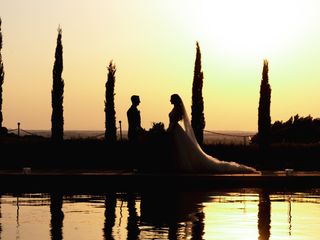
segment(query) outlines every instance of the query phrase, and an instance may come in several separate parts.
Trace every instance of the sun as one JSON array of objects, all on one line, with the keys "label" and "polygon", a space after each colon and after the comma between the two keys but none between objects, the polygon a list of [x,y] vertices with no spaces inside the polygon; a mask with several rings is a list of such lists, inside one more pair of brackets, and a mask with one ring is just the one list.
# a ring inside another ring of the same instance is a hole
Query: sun
[{"label": "sun", "polygon": [[240,1],[234,0],[219,1],[207,0],[203,0],[196,3],[192,6],[194,26],[193,24],[193,34],[207,44],[217,49],[223,54],[230,55],[244,59],[253,58],[267,58],[281,54],[287,51],[296,44],[301,44],[308,31],[313,23],[313,18],[317,13],[315,12],[317,8],[308,3],[308,1],[274,0],[267,1],[257,0],[244,0]]}]

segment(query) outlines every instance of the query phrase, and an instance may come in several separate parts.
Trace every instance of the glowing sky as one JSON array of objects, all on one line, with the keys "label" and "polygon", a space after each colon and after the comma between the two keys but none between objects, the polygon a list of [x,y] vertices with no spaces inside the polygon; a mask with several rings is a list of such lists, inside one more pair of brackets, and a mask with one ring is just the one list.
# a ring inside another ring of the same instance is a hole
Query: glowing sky
[{"label": "glowing sky", "polygon": [[143,128],[149,129],[153,122],[164,122],[168,127],[168,114],[172,107],[169,100],[172,93],[180,93],[190,114],[191,106],[191,93],[195,55],[195,42],[199,41],[202,54],[202,67],[204,74],[203,94],[205,107],[206,130],[257,130],[257,114],[262,66],[264,57],[269,60],[269,77],[272,90],[271,99],[271,120],[286,120],[293,115],[319,117],[320,102],[318,98],[320,71],[320,2],[308,0],[272,0],[268,1],[256,0],[233,1],[197,0],[139,0],[135,1],[123,0],[112,1],[108,0],[58,0],[54,1],[42,0],[0,0],[0,15],[2,19],[3,46],[2,54],[5,71],[5,81],[3,87],[3,125],[9,128],[16,128],[17,122],[21,122],[21,127],[25,129],[51,129],[51,102],[52,72],[57,33],[59,23],[63,31],[62,41],[63,45],[64,70],[62,76],[65,81],[64,102],[64,129],[69,130],[81,129],[94,130],[104,130],[104,98],[108,64],[111,59],[117,66],[115,91],[116,119],[122,121],[124,130],[127,128],[126,112],[130,105],[130,95],[139,94],[141,99],[140,108]]}]

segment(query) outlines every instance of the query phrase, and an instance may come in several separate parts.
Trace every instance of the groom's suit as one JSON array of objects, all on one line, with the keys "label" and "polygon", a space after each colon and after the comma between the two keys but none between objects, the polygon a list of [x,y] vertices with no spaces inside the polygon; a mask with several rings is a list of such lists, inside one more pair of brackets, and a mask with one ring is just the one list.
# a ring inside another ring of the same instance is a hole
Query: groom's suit
[{"label": "groom's suit", "polygon": [[134,140],[138,136],[141,131],[141,121],[140,112],[137,108],[136,106],[132,105],[127,112],[128,124],[128,139],[130,140]]}]

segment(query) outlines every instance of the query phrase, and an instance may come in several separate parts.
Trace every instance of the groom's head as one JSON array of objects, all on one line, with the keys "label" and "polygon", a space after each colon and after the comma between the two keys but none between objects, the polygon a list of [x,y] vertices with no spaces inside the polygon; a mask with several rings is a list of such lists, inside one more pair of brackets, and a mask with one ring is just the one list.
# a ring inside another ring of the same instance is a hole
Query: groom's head
[{"label": "groom's head", "polygon": [[131,101],[133,105],[138,106],[140,102],[140,99],[138,95],[132,95],[131,97]]}]

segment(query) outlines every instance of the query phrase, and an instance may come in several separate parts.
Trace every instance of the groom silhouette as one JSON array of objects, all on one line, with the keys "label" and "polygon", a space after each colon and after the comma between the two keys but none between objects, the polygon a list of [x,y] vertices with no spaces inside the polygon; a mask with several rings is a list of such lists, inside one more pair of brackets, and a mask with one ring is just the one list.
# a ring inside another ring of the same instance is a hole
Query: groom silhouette
[{"label": "groom silhouette", "polygon": [[140,99],[138,95],[132,95],[131,98],[132,105],[131,106],[128,110],[127,112],[128,124],[128,139],[131,141],[136,140],[137,138],[144,130],[141,126],[141,119],[140,112],[137,108],[137,107],[140,103]]}]

